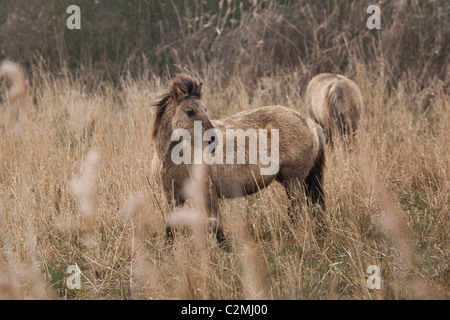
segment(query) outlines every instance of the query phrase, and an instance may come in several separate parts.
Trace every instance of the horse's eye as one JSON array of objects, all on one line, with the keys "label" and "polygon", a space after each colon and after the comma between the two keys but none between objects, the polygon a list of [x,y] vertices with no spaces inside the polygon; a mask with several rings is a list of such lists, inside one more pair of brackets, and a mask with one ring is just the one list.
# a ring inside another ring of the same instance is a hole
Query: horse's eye
[{"label": "horse's eye", "polygon": [[186,114],[190,117],[194,116],[195,115],[195,111],[193,110],[190,110],[186,111]]}]

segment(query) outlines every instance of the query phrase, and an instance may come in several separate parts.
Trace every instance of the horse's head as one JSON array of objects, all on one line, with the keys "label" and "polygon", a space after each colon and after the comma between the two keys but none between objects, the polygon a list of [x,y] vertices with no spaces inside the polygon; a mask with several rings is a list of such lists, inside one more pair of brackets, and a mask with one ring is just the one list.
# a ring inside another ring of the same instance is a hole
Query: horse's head
[{"label": "horse's head", "polygon": [[172,118],[172,128],[175,129],[182,128],[188,130],[193,137],[194,124],[197,120],[201,122],[203,132],[213,127],[207,113],[207,109],[201,100],[202,90],[203,83],[198,83],[193,79],[185,75],[179,75],[172,81],[171,88],[171,95],[172,95],[175,107],[175,111]]},{"label": "horse's head", "polygon": [[163,132],[170,133],[178,129],[186,129],[191,135],[194,140],[194,127],[201,123],[202,135],[207,130],[214,128],[207,114],[207,109],[201,100],[203,83],[199,83],[189,76],[184,74],[179,74],[171,81],[170,88],[170,92],[163,97],[156,105],[157,109],[153,128],[152,139],[165,139],[171,135],[160,134]]}]

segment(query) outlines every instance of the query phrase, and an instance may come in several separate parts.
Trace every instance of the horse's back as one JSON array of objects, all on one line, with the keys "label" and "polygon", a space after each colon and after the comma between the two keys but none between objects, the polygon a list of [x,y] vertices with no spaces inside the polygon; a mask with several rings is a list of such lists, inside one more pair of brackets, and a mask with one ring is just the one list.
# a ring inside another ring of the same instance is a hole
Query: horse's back
[{"label": "horse's back", "polygon": [[307,117],[301,113],[293,109],[282,106],[277,105],[273,106],[268,106],[244,111],[229,117],[212,121],[213,127],[221,130],[232,129],[261,128],[271,128],[273,125],[277,127],[284,124],[287,125],[299,125],[299,122],[303,127],[307,127]]},{"label": "horse's back", "polygon": [[280,151],[288,151],[292,148],[306,150],[311,147],[308,142],[312,141],[316,141],[314,134],[315,128],[311,119],[303,114],[293,109],[286,107],[278,106],[268,106],[250,110],[244,111],[230,117],[218,120],[211,120],[214,128],[221,131],[224,137],[226,136],[226,130],[230,129],[234,130],[241,129],[245,131],[249,129],[256,129],[254,130],[264,129],[268,131],[270,137],[270,131],[274,129],[278,130],[279,136]]}]

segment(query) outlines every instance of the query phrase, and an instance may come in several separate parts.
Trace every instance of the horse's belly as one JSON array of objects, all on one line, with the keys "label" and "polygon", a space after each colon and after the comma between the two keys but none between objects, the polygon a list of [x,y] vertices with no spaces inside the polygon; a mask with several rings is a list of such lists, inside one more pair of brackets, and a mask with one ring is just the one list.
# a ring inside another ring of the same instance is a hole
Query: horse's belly
[{"label": "horse's belly", "polygon": [[256,170],[251,170],[243,168],[233,170],[232,167],[240,165],[231,165],[227,170],[220,172],[217,178],[217,191],[219,197],[232,198],[240,197],[254,193],[266,187],[275,179],[276,175],[262,175]]}]

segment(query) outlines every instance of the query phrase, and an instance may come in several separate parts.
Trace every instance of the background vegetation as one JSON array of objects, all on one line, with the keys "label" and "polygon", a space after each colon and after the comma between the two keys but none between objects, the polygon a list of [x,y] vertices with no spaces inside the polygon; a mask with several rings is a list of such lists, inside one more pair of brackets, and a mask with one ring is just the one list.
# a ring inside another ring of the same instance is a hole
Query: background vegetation
[{"label": "background vegetation", "polygon": [[[0,296],[5,298],[110,299],[259,299],[384,299],[449,298],[449,150],[450,140],[449,83],[450,5],[448,1],[380,1],[382,30],[366,29],[366,9],[371,3],[364,1],[119,1],[45,1],[5,0],[0,3],[0,57],[18,62],[26,68],[28,93],[21,99],[11,99],[8,80],[1,83],[0,132]],[[218,247],[211,235],[200,232],[197,225],[188,223],[171,248],[164,241],[164,215],[167,209],[154,182],[149,178],[152,156],[150,136],[153,116],[151,105],[166,90],[169,77],[179,71],[188,72],[204,82],[204,100],[212,119],[265,105],[280,104],[308,113],[304,98],[307,82],[318,72],[339,72],[354,80],[361,89],[365,102],[360,130],[353,152],[348,152],[340,145],[327,150],[326,193],[330,231],[326,239],[315,239],[307,207],[299,210],[299,224],[289,224],[286,196],[278,184],[248,198],[222,201],[221,208],[233,247],[227,252]],[[69,290],[65,283],[67,266],[77,263],[83,275],[81,290]],[[82,12],[81,30],[66,30],[66,7],[78,3]],[[381,290],[367,290],[367,266],[378,265],[383,273]]]},{"label": "background vegetation", "polygon": [[450,4],[446,1],[384,1],[379,4],[382,14],[382,29],[378,31],[366,29],[366,9],[371,3],[364,1],[284,1],[230,0],[226,1],[200,0],[189,1],[179,0],[164,1],[154,0],[129,1],[123,0],[91,0],[77,1],[82,13],[81,30],[69,30],[65,27],[67,17],[66,8],[75,2],[62,0],[45,1],[5,0],[0,5],[0,47],[2,57],[11,57],[28,67],[43,59],[50,71],[59,72],[62,68],[85,73],[94,73],[96,78],[116,81],[129,72],[133,75],[142,75],[144,65],[152,75],[165,76],[190,66],[202,77],[216,73],[222,80],[237,76],[251,79],[296,70],[307,76],[325,71],[352,72],[354,67],[350,61],[360,61],[372,71],[382,70],[391,82],[405,75],[415,76],[420,85],[438,79],[448,81],[448,55],[450,39]]}]

